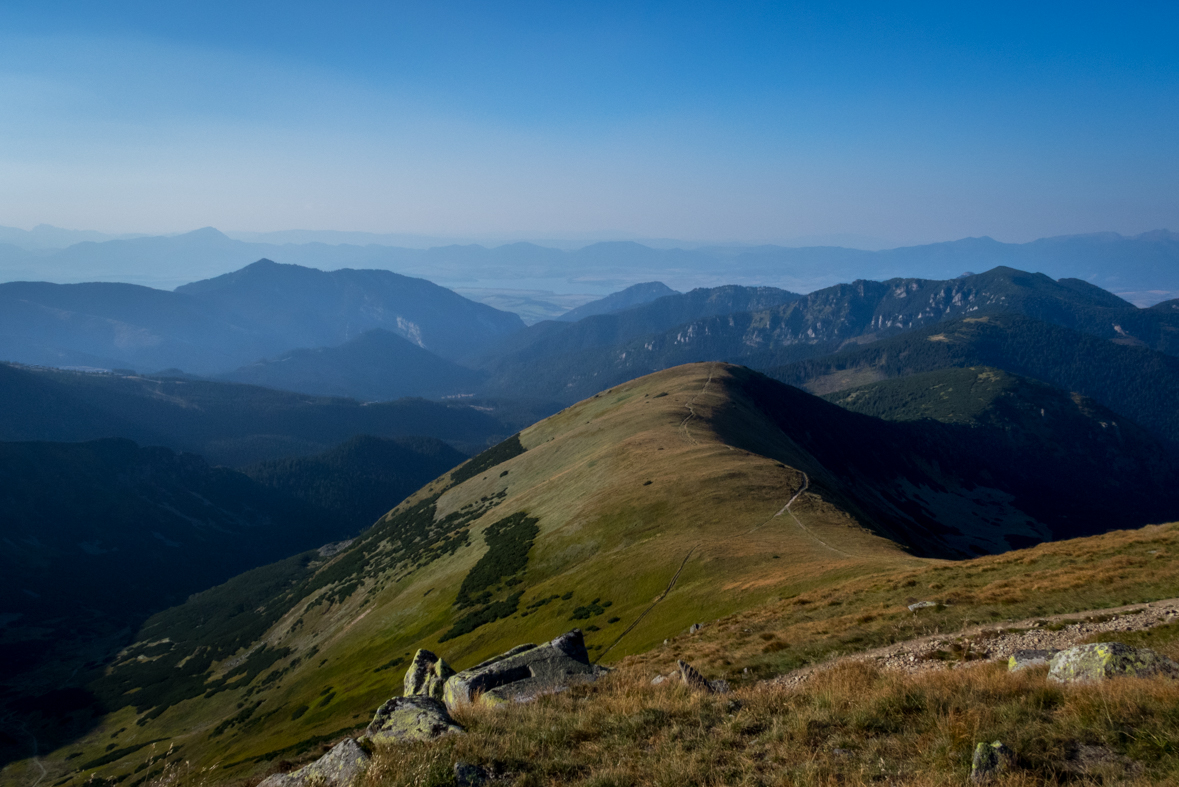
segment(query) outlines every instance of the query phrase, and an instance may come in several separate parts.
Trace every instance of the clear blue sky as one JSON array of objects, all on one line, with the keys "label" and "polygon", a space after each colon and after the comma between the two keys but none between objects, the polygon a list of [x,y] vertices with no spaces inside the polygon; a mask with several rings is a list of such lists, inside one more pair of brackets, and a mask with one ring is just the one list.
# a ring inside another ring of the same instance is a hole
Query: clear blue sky
[{"label": "clear blue sky", "polygon": [[654,237],[756,241],[845,232],[911,243],[987,234],[1005,240],[1108,229],[1128,233],[1179,225],[1179,12],[1172,3],[1048,4],[548,3],[58,2],[0,2],[0,225],[29,227],[40,222],[108,231],[178,231],[211,224],[226,230],[333,229],[450,234],[556,234],[608,231]]}]

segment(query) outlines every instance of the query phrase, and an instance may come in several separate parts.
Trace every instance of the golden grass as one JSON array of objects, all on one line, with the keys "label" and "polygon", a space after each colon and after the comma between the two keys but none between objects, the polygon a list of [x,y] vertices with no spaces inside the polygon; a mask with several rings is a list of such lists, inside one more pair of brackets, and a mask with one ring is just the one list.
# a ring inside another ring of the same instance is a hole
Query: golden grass
[{"label": "golden grass", "polygon": [[694,696],[680,686],[652,687],[643,675],[626,668],[594,685],[541,699],[533,704],[494,709],[468,708],[458,714],[469,733],[426,744],[402,744],[379,751],[367,783],[371,787],[450,784],[457,760],[482,766],[512,785],[677,785],[868,785],[872,784],[959,785],[967,781],[974,744],[999,739],[1016,753],[1016,767],[998,785],[1086,783],[1179,784],[1179,681],[1124,679],[1091,686],[1063,687],[1047,683],[1045,669],[1011,674],[995,665],[914,676],[880,673],[871,666],[849,663],[819,674],[801,689],[747,687],[730,695]]}]

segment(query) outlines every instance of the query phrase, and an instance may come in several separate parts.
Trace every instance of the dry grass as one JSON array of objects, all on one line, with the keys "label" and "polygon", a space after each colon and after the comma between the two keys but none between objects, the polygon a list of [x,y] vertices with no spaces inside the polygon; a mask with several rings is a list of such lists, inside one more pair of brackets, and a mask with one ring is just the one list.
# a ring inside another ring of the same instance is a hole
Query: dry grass
[{"label": "dry grass", "polygon": [[495,709],[470,708],[459,714],[469,733],[428,744],[406,744],[382,750],[368,779],[371,787],[452,784],[455,761],[482,765],[506,784],[523,785],[798,785],[961,785],[967,780],[974,743],[1000,739],[1017,753],[1016,769],[997,784],[1179,784],[1179,682],[1159,680],[1122,679],[1092,686],[1063,687],[1047,683],[1045,670],[1010,673],[995,665],[916,676],[881,673],[864,664],[846,664],[822,673],[801,689],[747,689],[723,696],[696,696],[679,687],[652,687],[645,678],[625,669],[597,684],[521,706]]}]

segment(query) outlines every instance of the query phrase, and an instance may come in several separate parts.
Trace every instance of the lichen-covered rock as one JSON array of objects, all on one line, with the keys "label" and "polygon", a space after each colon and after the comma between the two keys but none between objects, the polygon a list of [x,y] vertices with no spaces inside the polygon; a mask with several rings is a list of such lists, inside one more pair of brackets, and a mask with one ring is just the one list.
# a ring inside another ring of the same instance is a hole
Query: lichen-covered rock
[{"label": "lichen-covered rock", "polygon": [[364,736],[368,740],[377,743],[396,741],[412,741],[431,740],[446,734],[462,731],[462,727],[451,718],[445,706],[433,697],[413,696],[390,699],[378,709]]},{"label": "lichen-covered rock", "polygon": [[445,684],[443,700],[448,708],[453,708],[475,701],[491,705],[514,701],[527,701],[541,694],[562,690],[575,683],[595,680],[595,673],[586,650],[582,633],[578,628],[544,645],[522,645],[472,668],[455,674]]},{"label": "lichen-covered rock", "polygon": [[405,675],[403,696],[427,696],[441,700],[446,681],[454,674],[454,670],[442,659],[426,649],[418,649]]},{"label": "lichen-covered rock", "polygon": [[1060,651],[1053,650],[1025,649],[1016,651],[1009,657],[1008,664],[1009,671],[1014,672],[1036,666],[1045,665]]},{"label": "lichen-covered rock", "polygon": [[366,771],[371,761],[369,753],[355,739],[349,738],[338,744],[316,761],[290,773],[272,775],[261,782],[257,787],[352,787]]},{"label": "lichen-covered rock", "polygon": [[1179,664],[1149,649],[1133,648],[1118,642],[1110,642],[1077,646],[1060,652],[1051,659],[1048,679],[1057,682],[1088,682],[1119,676],[1149,677],[1159,675],[1179,678]]},{"label": "lichen-covered rock", "polygon": [[991,743],[981,742],[976,745],[972,762],[971,781],[976,784],[987,784],[997,776],[1010,768],[1013,759],[1012,752],[998,740]]}]

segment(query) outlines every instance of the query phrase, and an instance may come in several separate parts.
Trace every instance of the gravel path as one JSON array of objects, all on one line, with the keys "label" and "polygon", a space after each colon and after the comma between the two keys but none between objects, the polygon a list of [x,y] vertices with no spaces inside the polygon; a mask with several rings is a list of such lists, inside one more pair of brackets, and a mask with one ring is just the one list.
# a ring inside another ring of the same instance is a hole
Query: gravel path
[{"label": "gravel path", "polygon": [[[1096,634],[1109,634],[1112,641],[1118,633],[1140,631],[1171,622],[1179,622],[1179,599],[1168,599],[1155,602],[971,627],[952,634],[926,636],[859,653],[834,658],[820,664],[793,671],[769,680],[765,684],[793,686],[805,682],[815,671],[849,661],[874,663],[883,670],[913,674],[957,668],[964,665],[1006,660],[1017,650],[1044,649],[1061,650],[1078,644]],[[956,645],[959,655],[964,648],[971,654],[970,661],[964,661],[957,655],[948,659],[930,657],[939,652],[953,653]],[[917,610],[915,614],[928,614],[928,610]]]}]

